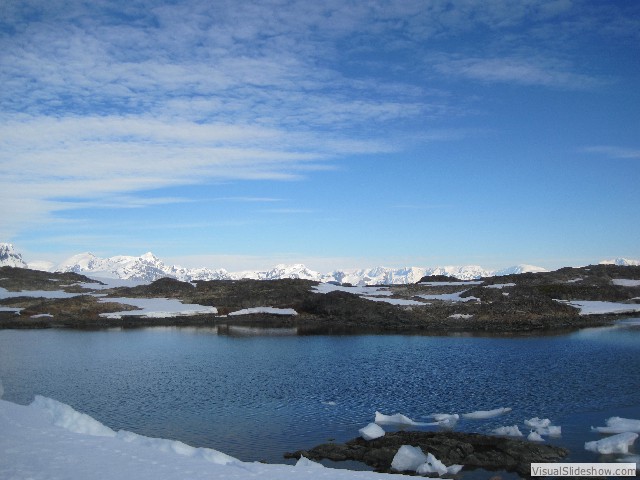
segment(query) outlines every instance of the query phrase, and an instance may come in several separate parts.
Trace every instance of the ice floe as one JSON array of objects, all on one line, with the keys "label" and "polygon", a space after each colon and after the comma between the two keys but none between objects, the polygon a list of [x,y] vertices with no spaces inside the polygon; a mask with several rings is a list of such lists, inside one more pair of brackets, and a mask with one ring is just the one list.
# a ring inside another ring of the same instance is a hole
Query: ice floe
[{"label": "ice floe", "polygon": [[391,465],[392,469],[402,472],[405,471],[413,471],[420,475],[427,475],[435,473],[439,476],[447,474],[454,475],[460,471],[463,467],[462,465],[454,465],[447,467],[431,453],[425,455],[421,448],[408,445],[402,445],[394,457]]},{"label": "ice floe", "polygon": [[522,437],[524,433],[522,433],[517,425],[507,426],[499,427],[493,430],[492,434],[503,436]]},{"label": "ice floe", "polygon": [[325,468],[322,464],[313,461],[303,456],[300,456],[300,457],[297,462],[296,461],[295,467],[300,468]]},{"label": "ice floe", "polygon": [[264,307],[254,307],[236,311],[229,313],[229,316],[243,315],[252,314],[261,314],[284,315],[290,315],[294,316],[298,314],[294,309],[290,308]]},{"label": "ice floe", "polygon": [[592,430],[607,434],[614,434],[618,433],[631,432],[640,433],[640,420],[634,419],[630,419],[618,417],[612,417],[606,420],[606,427],[592,427]]},{"label": "ice floe", "polygon": [[544,442],[544,440],[540,434],[535,431],[531,431],[527,437],[527,438],[529,441],[540,442]]},{"label": "ice floe", "polygon": [[395,425],[418,426],[424,426],[437,425],[437,423],[423,423],[417,422],[402,414],[398,413],[391,415],[386,415],[376,411],[375,414],[375,423],[379,425]]},{"label": "ice floe", "polygon": [[542,419],[535,417],[527,420],[524,420],[524,424],[530,428],[534,429],[535,433],[541,436],[561,437],[561,427],[552,425],[551,419],[546,418]]},{"label": "ice floe", "polygon": [[624,432],[596,441],[586,442],[584,446],[586,450],[602,454],[625,454],[629,452],[629,448],[635,441],[638,437],[638,433]]},{"label": "ice floe", "polygon": [[440,413],[438,414],[432,414],[430,417],[434,419],[437,423],[440,426],[448,428],[454,428],[460,417],[460,414],[446,414]]},{"label": "ice floe", "polygon": [[158,298],[130,298],[126,297],[112,298],[103,297],[99,299],[102,302],[113,302],[135,306],[141,310],[125,311],[99,314],[106,318],[120,318],[123,316],[142,316],[150,318],[161,318],[202,314],[217,314],[217,308],[210,306],[205,306],[194,304],[185,304],[176,299]]},{"label": "ice floe", "polygon": [[481,410],[462,414],[462,417],[468,419],[484,419],[491,418],[510,412],[512,409],[508,407],[501,407],[503,408],[498,408],[491,410],[485,410],[487,411]]},{"label": "ice floe", "polygon": [[385,431],[376,423],[370,423],[365,427],[359,429],[360,436],[367,441],[379,438],[385,435]]}]

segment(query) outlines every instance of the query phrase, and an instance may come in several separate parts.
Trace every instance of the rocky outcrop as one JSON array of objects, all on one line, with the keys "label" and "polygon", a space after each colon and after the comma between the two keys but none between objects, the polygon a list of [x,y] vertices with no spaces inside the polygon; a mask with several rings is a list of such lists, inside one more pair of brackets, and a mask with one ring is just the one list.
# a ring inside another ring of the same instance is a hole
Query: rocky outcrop
[{"label": "rocky outcrop", "polygon": [[522,476],[529,477],[531,463],[559,462],[570,453],[567,449],[552,445],[535,443],[517,439],[472,433],[454,432],[432,432],[402,431],[389,433],[383,437],[369,441],[359,438],[351,440],[344,444],[331,443],[319,445],[311,449],[285,454],[285,458],[298,458],[302,456],[314,460],[328,459],[335,461],[352,460],[362,462],[381,472],[392,473],[391,464],[394,456],[403,444],[421,448],[424,453],[431,453],[446,465],[461,464],[466,469],[500,470],[517,473]]}]

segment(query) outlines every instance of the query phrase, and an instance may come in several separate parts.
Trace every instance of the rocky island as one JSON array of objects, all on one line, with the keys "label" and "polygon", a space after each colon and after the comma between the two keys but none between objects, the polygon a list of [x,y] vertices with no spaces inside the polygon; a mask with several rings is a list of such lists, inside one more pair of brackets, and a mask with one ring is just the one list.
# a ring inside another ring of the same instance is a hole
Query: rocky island
[{"label": "rocky island", "polygon": [[[462,332],[497,334],[516,334],[558,332],[607,324],[624,315],[640,312],[640,266],[601,265],[576,268],[564,268],[551,272],[526,273],[488,277],[464,281],[449,277],[424,277],[412,284],[375,286],[356,286],[299,279],[257,280],[205,280],[185,282],[172,278],[161,278],[150,283],[131,287],[112,286],[76,273],[55,273],[7,266],[0,268],[0,328],[95,328],[164,326],[168,325],[221,327],[236,326],[295,328],[298,334],[382,333],[447,334]],[[172,308],[149,307],[153,300],[171,303]]]}]

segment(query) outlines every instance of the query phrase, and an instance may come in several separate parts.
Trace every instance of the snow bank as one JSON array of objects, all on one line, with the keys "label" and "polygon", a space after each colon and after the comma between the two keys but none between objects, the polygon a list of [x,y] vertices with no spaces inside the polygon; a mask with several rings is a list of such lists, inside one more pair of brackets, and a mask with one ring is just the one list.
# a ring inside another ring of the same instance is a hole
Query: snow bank
[{"label": "snow bank", "polygon": [[629,304],[612,302],[596,301],[570,300],[572,301],[560,300],[555,300],[580,309],[580,315],[607,314],[615,314],[640,312],[640,305],[636,304]]},{"label": "snow bank", "polygon": [[618,286],[631,287],[635,287],[640,286],[640,280],[626,279],[613,279],[611,284]]},{"label": "snow bank", "polygon": [[520,436],[524,436],[517,425],[507,426],[499,427],[493,430],[493,434],[503,436],[522,437]]},{"label": "snow bank", "polygon": [[158,298],[130,298],[126,297],[112,298],[103,297],[98,300],[102,302],[114,302],[137,307],[139,310],[100,314],[100,316],[107,318],[120,318],[125,315],[130,316],[142,316],[150,318],[163,318],[179,316],[185,316],[201,314],[217,314],[217,309],[214,307],[195,304],[184,304],[180,301],[176,299]]},{"label": "snow bank", "polygon": [[486,419],[495,417],[511,411],[513,409],[506,407],[508,408],[499,408],[491,410],[485,411],[476,411],[468,413],[462,414],[462,417],[468,419]]},{"label": "snow bank", "polygon": [[625,432],[596,441],[586,442],[584,446],[586,450],[602,454],[611,454],[616,453],[627,454],[630,446],[634,443],[638,436],[638,433]]},{"label": "snow bank", "polygon": [[34,400],[31,404],[32,407],[38,408],[46,412],[54,425],[61,427],[72,432],[95,436],[101,436],[112,437],[116,436],[116,432],[88,415],[79,412],[68,405],[46,397],[36,395]]},{"label": "snow bank", "polygon": [[612,417],[606,420],[607,427],[592,427],[592,430],[597,431],[601,433],[612,434],[630,432],[640,433],[640,420],[623,418],[619,417]]},{"label": "snow bank", "polygon": [[229,313],[229,316],[243,315],[250,314],[263,314],[286,315],[297,315],[297,313],[294,309],[290,308],[263,307],[262,307],[254,307],[236,311]]},{"label": "snow bank", "polygon": [[359,430],[360,436],[364,439],[368,441],[381,437],[385,435],[385,431],[381,427],[375,423],[370,423],[365,427],[364,427]]},{"label": "snow bank", "polygon": [[415,300],[407,299],[390,298],[382,297],[364,296],[360,297],[367,300],[388,303],[393,305],[408,306],[421,306],[428,305],[427,303]]},{"label": "snow bank", "polygon": [[[119,432],[113,436],[113,430],[59,402],[41,397],[28,406],[21,406],[0,399],[0,478],[44,480],[54,478],[69,480],[112,480],[117,478],[143,480],[244,480],[248,478],[267,480],[377,480],[407,479],[404,476],[324,468],[314,462],[302,459],[297,466],[242,462],[210,449],[195,448],[174,440],[153,439],[126,432]],[[55,418],[61,424],[74,425],[77,430],[85,429],[110,434],[104,437],[74,432],[53,424]],[[76,419],[68,423],[64,418]]]}]

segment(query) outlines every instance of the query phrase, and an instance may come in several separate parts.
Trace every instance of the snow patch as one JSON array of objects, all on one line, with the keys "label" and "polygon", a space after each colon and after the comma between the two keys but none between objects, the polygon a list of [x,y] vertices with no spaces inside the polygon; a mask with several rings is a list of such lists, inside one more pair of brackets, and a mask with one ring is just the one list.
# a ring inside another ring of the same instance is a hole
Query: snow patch
[{"label": "snow patch", "polygon": [[628,279],[612,279],[612,284],[617,286],[632,287],[636,287],[640,286],[640,280]]},{"label": "snow patch", "polygon": [[294,309],[290,308],[263,307],[254,307],[236,311],[229,313],[229,316],[245,315],[252,314],[262,314],[285,315],[294,315],[294,316],[298,314]]},{"label": "snow patch", "polygon": [[130,316],[143,316],[149,318],[162,318],[203,314],[217,314],[217,310],[215,307],[192,304],[184,304],[180,301],[175,299],[159,298],[130,298],[126,297],[108,298],[105,297],[98,300],[102,302],[114,302],[137,307],[141,310],[125,311],[99,314],[106,318],[120,318],[125,315]]},{"label": "snow patch", "polygon": [[569,305],[580,309],[580,315],[609,314],[616,314],[640,312],[640,305],[634,304],[618,303],[614,302],[596,301],[572,300],[571,301],[554,299],[555,301]]}]

